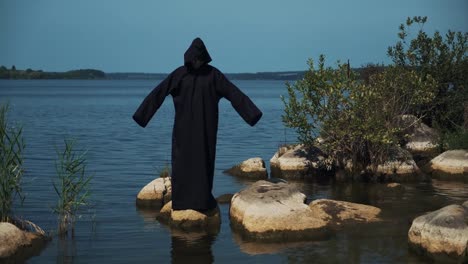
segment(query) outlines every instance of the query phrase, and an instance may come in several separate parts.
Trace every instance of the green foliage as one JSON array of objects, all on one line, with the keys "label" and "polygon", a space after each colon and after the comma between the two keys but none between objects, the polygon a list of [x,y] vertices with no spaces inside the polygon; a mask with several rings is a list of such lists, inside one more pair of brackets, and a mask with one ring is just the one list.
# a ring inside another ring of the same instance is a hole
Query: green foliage
[{"label": "green foliage", "polygon": [[[395,45],[388,48],[388,54],[396,66],[411,68],[417,71],[420,76],[430,75],[437,81],[437,90],[436,97],[432,101],[420,105],[418,114],[422,115],[426,115],[425,121],[441,129],[456,130],[457,127],[463,125],[463,108],[464,102],[468,101],[468,60],[467,56],[468,46],[468,33],[456,32],[450,30],[443,36],[438,30],[430,37],[423,29],[428,17],[414,17],[407,19],[406,24],[400,24],[398,36],[399,40]],[[419,26],[416,36],[412,39],[409,38],[415,25]]]},{"label": "green foliage", "polygon": [[282,119],[286,126],[296,129],[299,141],[304,144],[310,146],[314,145],[318,136],[323,137],[324,141],[320,147],[328,152],[334,160],[342,165],[348,160],[352,161],[353,169],[360,171],[369,167],[375,170],[377,165],[393,157],[402,137],[402,132],[405,128],[401,127],[399,116],[407,114],[411,108],[423,103],[428,102],[434,98],[435,82],[430,76],[422,79],[414,70],[397,67],[388,67],[383,72],[373,75],[367,84],[358,80],[354,72],[349,73],[347,65],[338,63],[337,69],[325,66],[325,57],[321,54],[317,67],[309,60],[309,69],[302,80],[297,81],[293,85],[287,84],[288,98],[281,97],[286,108]]},{"label": "green foliage", "polygon": [[74,225],[77,213],[86,206],[89,206],[90,188],[89,184],[92,177],[86,170],[86,157],[87,151],[81,151],[75,150],[75,145],[76,141],[72,140],[64,140],[65,146],[63,151],[57,150],[58,158],[56,165],[57,178],[53,183],[54,188],[59,198],[57,204],[53,210],[59,217],[59,234],[66,234],[70,228],[74,234]]},{"label": "green foliage", "polygon": [[158,169],[157,172],[158,176],[162,178],[170,177],[171,175],[171,168],[167,162],[162,169]]},{"label": "green foliage", "polygon": [[24,199],[21,186],[22,182],[22,177],[24,172],[23,165],[23,153],[25,145],[22,135],[22,127],[11,127],[7,120],[8,105],[1,105],[0,108],[0,221],[10,221],[11,219],[12,207],[15,197],[18,196],[22,202]]},{"label": "green foliage", "polygon": [[468,149],[468,130],[459,129],[453,132],[447,132],[443,134],[441,138],[441,142],[442,150],[447,150],[464,149]]}]

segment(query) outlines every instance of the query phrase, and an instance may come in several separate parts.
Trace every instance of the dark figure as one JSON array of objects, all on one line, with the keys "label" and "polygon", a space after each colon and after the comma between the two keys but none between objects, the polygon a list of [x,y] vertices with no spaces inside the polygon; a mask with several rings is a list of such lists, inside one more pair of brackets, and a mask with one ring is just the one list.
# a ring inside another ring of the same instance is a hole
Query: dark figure
[{"label": "dark figure", "polygon": [[226,98],[243,119],[251,126],[255,125],[263,114],[246,95],[226,78],[224,74],[214,67],[209,65],[211,58],[201,38],[196,38],[184,55],[184,65],[176,69],[164,80],[146,97],[133,116],[133,118],[140,126],[145,127],[162,103],[167,95],[172,95],[175,109],[175,119],[172,137],[172,206],[174,210],[192,209],[197,210],[209,210],[216,207],[216,201],[212,195],[218,122],[218,103],[221,98]]}]

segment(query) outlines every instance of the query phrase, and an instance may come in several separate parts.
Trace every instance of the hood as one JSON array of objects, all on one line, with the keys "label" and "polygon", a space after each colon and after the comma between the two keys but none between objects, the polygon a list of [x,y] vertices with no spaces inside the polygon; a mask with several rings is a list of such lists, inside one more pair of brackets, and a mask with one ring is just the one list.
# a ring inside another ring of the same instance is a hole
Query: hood
[{"label": "hood", "polygon": [[184,65],[189,68],[192,69],[197,69],[204,65],[208,63],[212,60],[203,42],[200,38],[195,38],[192,42],[190,46],[184,54]]}]

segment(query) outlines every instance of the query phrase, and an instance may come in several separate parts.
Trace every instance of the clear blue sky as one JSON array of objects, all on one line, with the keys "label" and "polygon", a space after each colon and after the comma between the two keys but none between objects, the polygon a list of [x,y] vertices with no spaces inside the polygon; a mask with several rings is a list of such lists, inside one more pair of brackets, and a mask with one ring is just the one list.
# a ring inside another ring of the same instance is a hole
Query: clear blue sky
[{"label": "clear blue sky", "polygon": [[0,65],[15,65],[19,69],[31,68],[58,71],[85,68],[101,69],[107,72],[169,72],[182,64],[184,51],[197,35],[203,39],[213,59],[212,65],[226,72],[244,72],[298,70],[305,70],[307,57],[317,58],[322,52],[330,61],[350,59],[353,68],[368,62],[389,62],[386,53],[387,47],[397,41],[398,26],[409,16],[429,16],[425,29],[429,32],[436,30],[445,32],[449,29],[468,32],[468,0],[365,0],[360,1],[342,0],[267,0],[263,1],[245,0],[226,1],[218,0],[197,1],[117,0],[0,0]]}]

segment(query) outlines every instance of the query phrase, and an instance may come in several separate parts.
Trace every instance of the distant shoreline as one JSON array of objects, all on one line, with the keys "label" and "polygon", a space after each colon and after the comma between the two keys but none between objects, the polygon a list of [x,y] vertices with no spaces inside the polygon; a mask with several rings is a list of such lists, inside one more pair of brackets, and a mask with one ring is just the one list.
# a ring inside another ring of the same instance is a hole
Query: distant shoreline
[{"label": "distant shoreline", "polygon": [[[35,80],[40,79],[78,79],[93,80],[98,79],[121,80],[159,80],[167,77],[168,73],[144,73],[138,72],[106,73],[100,70],[92,69],[82,69],[63,72],[48,72],[40,70],[34,70],[30,69],[22,70],[16,69],[14,65],[9,69],[4,66],[0,66],[0,79],[18,79],[22,80],[29,79]],[[228,73],[226,74],[229,79],[238,80],[296,80],[304,77],[305,71],[284,71],[280,72],[268,72],[246,73]]]},{"label": "distant shoreline", "polygon": [[[94,69],[82,69],[63,72],[48,72],[40,70],[31,70],[33,69],[20,70],[16,69],[13,65],[10,70],[4,66],[0,66],[0,79],[16,79],[20,80],[59,79],[82,80],[160,80],[167,77],[168,73],[145,73],[133,72],[111,73],[106,73],[102,71]],[[274,80],[295,81],[303,78],[306,72],[307,71],[280,71],[278,72],[267,72],[245,73],[226,73],[227,77],[232,80]],[[362,68],[354,68],[353,71],[360,72],[364,69]]]}]

